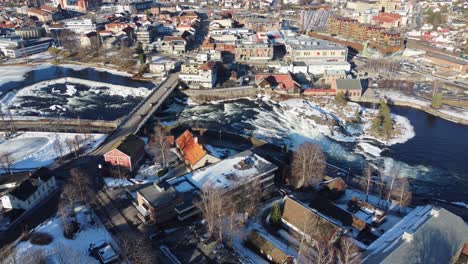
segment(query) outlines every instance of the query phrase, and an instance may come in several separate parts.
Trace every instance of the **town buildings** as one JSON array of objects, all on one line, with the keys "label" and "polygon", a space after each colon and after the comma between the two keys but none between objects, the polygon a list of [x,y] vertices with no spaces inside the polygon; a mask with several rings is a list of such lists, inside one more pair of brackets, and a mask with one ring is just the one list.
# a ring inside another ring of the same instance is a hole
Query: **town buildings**
[{"label": "town buildings", "polygon": [[104,160],[111,165],[116,166],[127,169],[133,171],[141,160],[142,160],[145,154],[144,147],[145,144],[143,140],[137,136],[131,134],[124,139],[117,147],[104,154]]}]

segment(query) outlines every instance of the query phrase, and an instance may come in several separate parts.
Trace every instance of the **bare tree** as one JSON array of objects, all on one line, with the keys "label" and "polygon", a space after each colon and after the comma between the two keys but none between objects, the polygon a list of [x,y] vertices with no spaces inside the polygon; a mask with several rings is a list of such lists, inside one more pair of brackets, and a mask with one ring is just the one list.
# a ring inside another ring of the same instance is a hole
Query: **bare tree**
[{"label": "bare tree", "polygon": [[13,245],[7,245],[0,249],[0,264],[19,264],[21,263],[18,255]]},{"label": "bare tree", "polygon": [[345,238],[343,237],[340,242],[338,246],[340,247],[337,251],[337,257],[339,261],[340,264],[357,264],[361,263],[362,257],[362,256],[358,247],[353,243],[351,241],[349,238]]},{"label": "bare tree", "polygon": [[75,156],[77,156],[81,147],[81,145],[83,142],[83,137],[80,135],[75,135],[74,139],[73,140],[73,144],[75,151]]},{"label": "bare tree", "polygon": [[299,188],[305,185],[314,185],[322,180],[324,176],[326,164],[325,163],[325,156],[319,146],[309,142],[305,142],[297,148],[293,155],[293,160],[291,165],[292,169],[291,174],[289,178],[291,183],[295,188]]},{"label": "bare tree", "polygon": [[72,52],[76,51],[79,47],[80,45],[79,40],[79,36],[75,33],[73,31],[67,30],[62,30],[60,33],[59,39],[60,43],[64,48],[69,50]]},{"label": "bare tree", "polygon": [[82,170],[77,168],[73,168],[70,172],[70,176],[71,176],[69,185],[71,183],[74,187],[75,185],[77,195],[81,201],[87,204],[90,204],[95,196],[95,194],[93,188],[92,189],[93,182],[89,174]]},{"label": "bare tree", "polygon": [[392,168],[391,175],[390,185],[389,187],[387,197],[387,205],[388,207],[393,193],[394,184],[396,179],[397,179],[399,175],[401,170],[401,166],[400,165],[396,165]]},{"label": "bare tree", "polygon": [[366,195],[366,202],[368,202],[368,199],[370,188],[373,172],[373,170],[372,166],[368,165],[364,170],[364,174],[366,185],[365,183]]},{"label": "bare tree", "polygon": [[71,183],[67,183],[63,188],[61,195],[61,200],[64,204],[65,213],[68,209],[71,213],[73,217],[74,216],[76,222],[76,216],[74,208],[75,204],[76,201],[80,199],[80,194],[77,188]]},{"label": "bare tree", "polygon": [[8,152],[3,152],[1,153],[0,154],[0,168],[1,168],[6,172],[12,174],[13,174],[12,169],[11,171],[12,166],[15,162],[15,160],[12,156],[12,153]]},{"label": "bare tree", "polygon": [[403,208],[405,208],[409,205],[411,204],[412,196],[412,192],[411,194],[409,182],[407,177],[403,177],[399,179],[399,198],[400,213],[401,213]]},{"label": "bare tree", "polygon": [[57,154],[59,154],[59,157],[62,158],[64,153],[64,144],[61,140],[59,135],[57,134],[55,134],[55,139],[53,143],[54,152]]},{"label": "bare tree", "polygon": [[385,174],[383,169],[382,168],[379,172],[379,176],[377,184],[379,192],[379,205],[380,205],[383,199],[385,188],[386,190],[386,178],[387,178]]},{"label": "bare tree", "polygon": [[221,192],[216,189],[210,188],[201,194],[200,200],[197,204],[197,206],[201,211],[207,223],[208,231],[211,236],[216,232],[220,232],[219,236],[222,236],[222,226],[221,219],[223,215],[223,200],[221,196]]},{"label": "bare tree", "polygon": [[76,157],[77,152],[76,154],[75,150],[74,145],[74,140],[70,138],[68,138],[65,140],[65,144],[69,153],[72,153],[73,152]]},{"label": "bare tree", "polygon": [[157,257],[154,253],[154,249],[150,246],[151,242],[146,240],[142,238],[133,238],[126,236],[124,237],[122,236],[119,243],[122,254],[124,259],[125,259],[130,263],[146,264],[150,264],[157,263]]},{"label": "bare tree", "polygon": [[304,263],[325,264],[331,264],[335,263],[336,256],[335,255],[335,251],[334,247],[324,242],[313,242],[315,243],[310,243],[307,247],[303,249],[303,251],[299,257],[298,255],[298,263]]},{"label": "bare tree", "polygon": [[154,153],[155,155],[154,160],[155,164],[157,162],[161,162],[165,168],[167,165],[167,158],[169,154],[170,148],[170,143],[168,139],[168,136],[165,129],[163,127],[155,126],[153,130],[153,133],[151,137],[150,147],[154,149]]}]

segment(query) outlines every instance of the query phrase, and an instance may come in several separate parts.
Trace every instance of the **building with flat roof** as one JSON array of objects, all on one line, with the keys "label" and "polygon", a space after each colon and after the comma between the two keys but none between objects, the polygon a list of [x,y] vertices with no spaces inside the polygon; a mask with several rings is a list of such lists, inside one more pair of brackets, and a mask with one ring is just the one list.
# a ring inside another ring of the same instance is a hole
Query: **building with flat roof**
[{"label": "building with flat roof", "polygon": [[13,58],[17,58],[31,55],[42,52],[46,50],[51,46],[54,41],[52,38],[43,38],[27,40],[23,40],[21,37],[14,35],[10,35],[12,36],[0,37],[0,52],[4,54],[6,57]]},{"label": "building with flat roof", "polygon": [[312,37],[300,34],[290,31],[281,31],[284,40],[286,49],[286,58],[290,59],[293,62],[304,61],[302,62],[317,61],[347,61],[348,47],[325,40]]},{"label": "building with flat roof", "polygon": [[438,53],[428,53],[424,56],[431,61],[431,63],[435,65],[437,70],[444,71],[452,71],[457,72],[460,74],[468,74],[468,60]]}]

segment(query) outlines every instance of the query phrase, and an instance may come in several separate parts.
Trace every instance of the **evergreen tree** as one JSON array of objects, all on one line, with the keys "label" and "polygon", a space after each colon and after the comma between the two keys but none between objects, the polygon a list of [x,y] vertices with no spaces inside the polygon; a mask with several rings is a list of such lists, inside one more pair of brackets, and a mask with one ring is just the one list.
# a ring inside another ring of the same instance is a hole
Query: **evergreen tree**
[{"label": "evergreen tree", "polygon": [[336,95],[335,100],[337,104],[342,106],[346,104],[347,100],[346,95],[342,92],[338,92]]},{"label": "evergreen tree", "polygon": [[374,134],[380,137],[390,138],[393,134],[393,121],[391,117],[391,114],[390,109],[387,104],[383,101],[380,102],[379,110],[377,114],[372,121],[372,125],[371,129]]},{"label": "evergreen tree", "polygon": [[442,105],[442,94],[440,93],[435,93],[432,98],[432,101],[431,106],[434,108],[440,108]]},{"label": "evergreen tree", "polygon": [[279,205],[278,202],[274,202],[272,207],[270,215],[270,220],[271,224],[275,226],[275,227],[279,227],[281,222],[281,210]]}]

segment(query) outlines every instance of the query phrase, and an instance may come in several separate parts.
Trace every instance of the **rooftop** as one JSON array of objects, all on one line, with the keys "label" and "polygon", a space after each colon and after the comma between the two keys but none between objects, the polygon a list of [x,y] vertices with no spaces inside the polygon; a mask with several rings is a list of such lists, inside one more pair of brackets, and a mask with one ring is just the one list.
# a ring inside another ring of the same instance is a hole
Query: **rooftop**
[{"label": "rooftop", "polygon": [[186,175],[185,177],[194,185],[201,189],[213,188],[220,189],[231,189],[239,185],[243,184],[268,173],[276,170],[277,166],[248,150],[237,154],[212,165],[200,169]]},{"label": "rooftop", "polygon": [[135,156],[137,153],[143,149],[145,144],[143,140],[137,136],[132,134],[128,136],[119,144],[120,145],[116,148],[120,151],[126,154],[131,157]]},{"label": "rooftop", "polygon": [[336,86],[337,90],[362,90],[361,80],[359,79],[339,79],[337,80],[336,81]]},{"label": "rooftop", "polygon": [[308,36],[289,31],[281,31],[282,36],[286,44],[290,46],[294,49],[312,49],[317,50],[321,49],[326,50],[345,50],[346,48],[345,46],[328,41]]},{"label": "rooftop", "polygon": [[417,207],[397,224],[368,247],[368,249],[373,251],[368,257],[364,259],[364,263],[424,263],[428,264],[447,263],[456,255],[467,240],[468,236],[468,227],[460,217],[442,208],[435,208],[429,205]]}]

